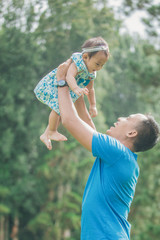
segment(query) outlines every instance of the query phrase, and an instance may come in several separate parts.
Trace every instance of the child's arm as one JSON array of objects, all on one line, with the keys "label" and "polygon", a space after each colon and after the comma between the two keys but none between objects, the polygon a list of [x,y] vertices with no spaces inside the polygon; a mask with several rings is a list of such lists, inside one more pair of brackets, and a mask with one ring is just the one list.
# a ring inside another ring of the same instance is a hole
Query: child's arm
[{"label": "child's arm", "polygon": [[75,78],[78,72],[77,73],[77,68],[74,62],[73,61],[69,67],[68,72],[67,70],[66,80],[69,86],[72,90],[74,92],[78,95],[80,96],[81,95],[86,94],[87,96],[88,92],[88,89],[86,88],[81,88],[78,86],[76,81]]},{"label": "child's arm", "polygon": [[97,111],[96,104],[95,92],[94,87],[94,81],[92,80],[87,86],[87,87],[89,91],[88,95],[87,95],[90,107],[89,105],[89,112],[91,116],[92,117],[96,117],[98,113]]}]

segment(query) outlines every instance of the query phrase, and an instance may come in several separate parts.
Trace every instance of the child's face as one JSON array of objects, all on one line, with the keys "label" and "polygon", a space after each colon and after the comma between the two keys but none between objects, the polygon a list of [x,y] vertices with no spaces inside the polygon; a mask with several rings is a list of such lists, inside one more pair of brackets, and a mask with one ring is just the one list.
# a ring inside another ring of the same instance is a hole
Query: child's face
[{"label": "child's face", "polygon": [[98,52],[90,58],[89,59],[88,53],[84,53],[83,55],[83,59],[86,65],[88,70],[90,73],[101,70],[104,64],[107,62],[108,58],[103,51],[100,51]]}]

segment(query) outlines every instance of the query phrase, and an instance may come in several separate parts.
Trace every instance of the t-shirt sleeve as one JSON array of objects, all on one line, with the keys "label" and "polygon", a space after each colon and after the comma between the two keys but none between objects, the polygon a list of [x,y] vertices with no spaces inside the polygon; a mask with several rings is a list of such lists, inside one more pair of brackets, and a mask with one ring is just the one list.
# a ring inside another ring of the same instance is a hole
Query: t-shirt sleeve
[{"label": "t-shirt sleeve", "polygon": [[78,73],[79,72],[84,71],[86,71],[86,67],[82,57],[82,54],[80,53],[73,53],[71,57],[72,60],[75,64],[77,68]]},{"label": "t-shirt sleeve", "polygon": [[95,132],[93,135],[92,142],[92,153],[94,157],[98,157],[107,164],[110,165],[114,164],[122,155],[124,152],[124,150],[125,146],[119,142],[119,141],[112,137],[108,136],[108,135]]}]

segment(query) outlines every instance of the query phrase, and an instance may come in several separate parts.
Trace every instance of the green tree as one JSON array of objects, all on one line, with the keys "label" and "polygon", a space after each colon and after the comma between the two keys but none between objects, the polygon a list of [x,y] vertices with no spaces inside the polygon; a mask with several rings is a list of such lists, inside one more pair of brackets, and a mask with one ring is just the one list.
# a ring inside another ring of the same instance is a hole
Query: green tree
[{"label": "green tree", "polygon": [[[35,178],[33,174],[35,170],[35,164],[39,155],[36,142],[35,134],[41,126],[40,122],[35,121],[39,113],[37,107],[33,103],[35,99],[33,93],[33,89],[42,72],[43,61],[41,55],[42,53],[34,38],[33,34],[22,32],[16,25],[16,18],[13,12],[5,12],[3,20],[4,22],[0,31],[0,49],[1,53],[0,66],[0,91],[1,109],[0,114],[1,124],[0,128],[1,134],[1,139],[0,150],[1,154],[0,169],[0,185],[9,190],[9,194],[5,199],[5,208],[10,214],[10,216],[13,220],[17,215],[20,220],[23,219],[24,212],[28,212],[28,217],[36,212],[39,206],[42,202],[40,195],[41,187],[39,193],[34,191],[40,183],[40,180]],[[12,227],[12,220],[9,224],[9,231]],[[32,195],[32,199],[28,197]],[[6,232],[4,236],[8,236]]]}]

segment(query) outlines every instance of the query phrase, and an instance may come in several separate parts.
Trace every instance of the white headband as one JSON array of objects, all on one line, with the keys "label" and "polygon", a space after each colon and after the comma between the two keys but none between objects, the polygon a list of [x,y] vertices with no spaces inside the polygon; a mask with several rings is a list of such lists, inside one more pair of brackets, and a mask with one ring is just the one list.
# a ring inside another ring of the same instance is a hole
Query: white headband
[{"label": "white headband", "polygon": [[99,51],[108,50],[108,46],[96,46],[94,47],[82,48],[82,54],[88,52],[94,52]]}]

